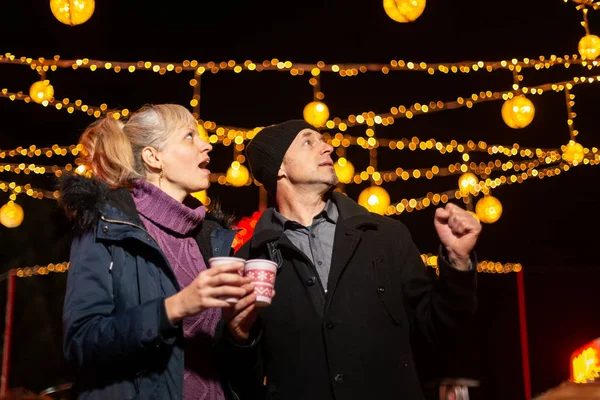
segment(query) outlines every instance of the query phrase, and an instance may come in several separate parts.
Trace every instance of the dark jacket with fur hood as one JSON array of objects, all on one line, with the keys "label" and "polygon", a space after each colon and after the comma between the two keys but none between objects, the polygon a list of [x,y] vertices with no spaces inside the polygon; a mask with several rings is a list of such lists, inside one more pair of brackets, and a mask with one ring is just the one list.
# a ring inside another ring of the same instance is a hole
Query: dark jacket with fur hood
[{"label": "dark jacket with fur hood", "polygon": [[[60,186],[60,203],[74,225],[74,237],[71,248],[69,273],[63,313],[64,351],[67,358],[80,372],[74,387],[79,399],[181,399],[183,390],[184,357],[182,327],[169,324],[164,306],[164,299],[178,292],[180,288],[167,260],[157,244],[144,228],[129,190],[124,188],[112,190],[100,181],[72,175],[61,178]],[[229,256],[235,232],[228,228],[232,220],[213,209],[197,229],[196,240],[206,261],[212,256]],[[220,322],[215,339],[215,363],[224,359],[216,354],[220,346],[216,344],[223,330]],[[192,207],[200,205],[198,201],[190,196],[186,201]],[[222,374],[224,388],[228,387]]]}]

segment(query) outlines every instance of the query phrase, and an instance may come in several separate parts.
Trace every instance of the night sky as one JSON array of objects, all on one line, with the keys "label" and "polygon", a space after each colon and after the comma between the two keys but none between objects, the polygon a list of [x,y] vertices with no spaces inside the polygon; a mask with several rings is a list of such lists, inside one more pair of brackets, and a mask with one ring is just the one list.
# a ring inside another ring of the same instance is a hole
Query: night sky
[{"label": "night sky", "polygon": [[[0,3],[0,52],[35,58],[92,59],[124,62],[197,60],[201,62],[282,60],[300,63],[388,63],[392,60],[423,62],[495,61],[577,54],[577,44],[584,32],[574,3],[555,0],[485,2],[429,1],[422,17],[410,24],[395,23],[385,14],[381,1],[333,0],[295,2],[189,1],[165,2],[98,0],[93,17],[81,26],[68,27],[52,16],[48,1],[24,0]],[[526,287],[532,390],[535,395],[569,378],[569,353],[600,335],[600,323],[589,305],[596,304],[595,283],[600,280],[597,245],[600,168],[584,164],[558,176],[498,187],[493,193],[503,204],[504,212],[498,223],[485,225],[476,249],[479,259],[523,264]],[[441,356],[441,362],[424,366],[424,377],[464,376],[480,380],[482,386],[472,392],[473,399],[524,398],[519,332],[516,275],[480,274],[480,308],[475,324],[464,334],[464,341]],[[473,93],[510,90],[513,82],[510,70],[449,74],[408,71],[372,72],[349,78],[322,72],[321,87],[333,118],[369,111],[386,114],[393,106],[455,100]],[[492,101],[461,109],[416,116],[375,130],[378,137],[398,139],[416,137],[446,142],[484,141],[491,144],[557,148],[569,141],[564,92],[530,96],[536,108],[535,120],[521,131],[508,128],[500,116],[501,101]],[[10,377],[10,386],[24,386],[36,391],[71,380],[73,374],[62,358],[60,317],[66,274],[18,279]],[[223,125],[250,128],[302,117],[302,108],[313,99],[308,73],[301,77],[274,71],[232,73],[223,71],[202,76],[201,118]],[[60,69],[47,74],[55,88],[55,98],[82,99],[86,104],[133,110],[147,103],[177,103],[189,106],[192,73],[121,72]],[[0,226],[0,270],[67,261],[71,230],[51,199],[38,200],[22,195],[16,200],[25,209],[25,221],[15,230]],[[71,145],[94,118],[78,111],[72,113],[0,97],[0,150],[29,146]],[[575,86],[575,128],[579,130],[578,141],[586,147],[600,146],[597,129],[598,83]],[[379,169],[422,168],[460,162],[460,154],[379,150]],[[213,184],[208,193],[239,219],[258,209],[258,187],[235,188]],[[414,179],[384,184],[393,201],[456,188],[458,175],[431,179]],[[438,244],[432,221],[435,207],[395,216],[408,226],[421,253],[436,253]],[[532,86],[598,74],[597,70],[574,66],[523,70],[523,85]],[[0,89],[26,92],[39,75],[27,66],[0,64]],[[53,178],[2,172],[0,180],[53,190]],[[213,172],[224,172],[232,159],[233,148],[215,144],[211,164]],[[70,157],[22,158],[0,161],[51,165],[74,161]],[[348,157],[360,171],[368,167],[368,152],[355,146],[348,150]],[[600,10],[589,12],[590,31],[600,34]],[[347,194],[355,199],[368,184],[346,186]],[[471,156],[477,162],[500,158],[481,153]],[[364,136],[364,125],[348,129],[350,135]],[[0,191],[0,204],[8,202],[8,194]],[[0,291],[4,308],[5,288]]]}]

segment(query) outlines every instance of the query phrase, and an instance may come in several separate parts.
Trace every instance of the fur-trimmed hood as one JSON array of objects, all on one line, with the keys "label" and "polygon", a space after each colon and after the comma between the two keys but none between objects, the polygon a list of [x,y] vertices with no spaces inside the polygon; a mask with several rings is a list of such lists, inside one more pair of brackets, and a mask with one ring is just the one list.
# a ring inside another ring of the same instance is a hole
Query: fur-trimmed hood
[{"label": "fur-trimmed hood", "polygon": [[[95,229],[101,216],[106,208],[110,206],[121,211],[135,223],[142,224],[129,189],[125,188],[112,189],[105,183],[97,179],[84,177],[74,174],[65,174],[58,180],[58,188],[60,195],[58,201],[59,205],[73,225],[73,229],[77,232],[82,232]],[[224,213],[218,202],[214,202],[205,219],[213,221],[222,227],[229,229],[233,229],[235,217]],[[200,201],[189,195],[183,203],[193,208],[202,205]]]}]

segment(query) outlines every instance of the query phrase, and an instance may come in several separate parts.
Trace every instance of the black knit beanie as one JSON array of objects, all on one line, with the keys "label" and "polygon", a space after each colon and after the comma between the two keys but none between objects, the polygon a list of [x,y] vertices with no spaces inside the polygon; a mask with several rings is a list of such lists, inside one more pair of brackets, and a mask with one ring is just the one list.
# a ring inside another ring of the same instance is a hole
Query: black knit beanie
[{"label": "black knit beanie", "polygon": [[316,130],[313,126],[303,120],[291,120],[267,127],[258,132],[248,145],[246,149],[246,155],[250,169],[255,179],[263,185],[269,194],[274,197],[277,189],[277,176],[285,154],[299,132],[305,129],[311,129]]}]

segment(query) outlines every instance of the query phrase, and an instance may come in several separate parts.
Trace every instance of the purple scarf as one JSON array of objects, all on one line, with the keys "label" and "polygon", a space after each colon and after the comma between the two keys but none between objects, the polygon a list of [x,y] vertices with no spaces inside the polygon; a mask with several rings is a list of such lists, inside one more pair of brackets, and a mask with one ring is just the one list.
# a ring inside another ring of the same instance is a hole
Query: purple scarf
[{"label": "purple scarf", "polygon": [[[141,219],[150,235],[156,240],[172,268],[180,287],[186,287],[203,271],[207,268],[197,243],[194,238],[194,231],[206,216],[206,209],[203,205],[195,209],[189,208],[171,197],[154,185],[144,180],[136,180],[134,184],[133,198]],[[217,325],[221,318],[221,309],[209,308],[200,314],[183,319],[184,343],[184,400],[224,400],[225,398],[218,373],[214,367],[211,351],[211,345]]]}]

